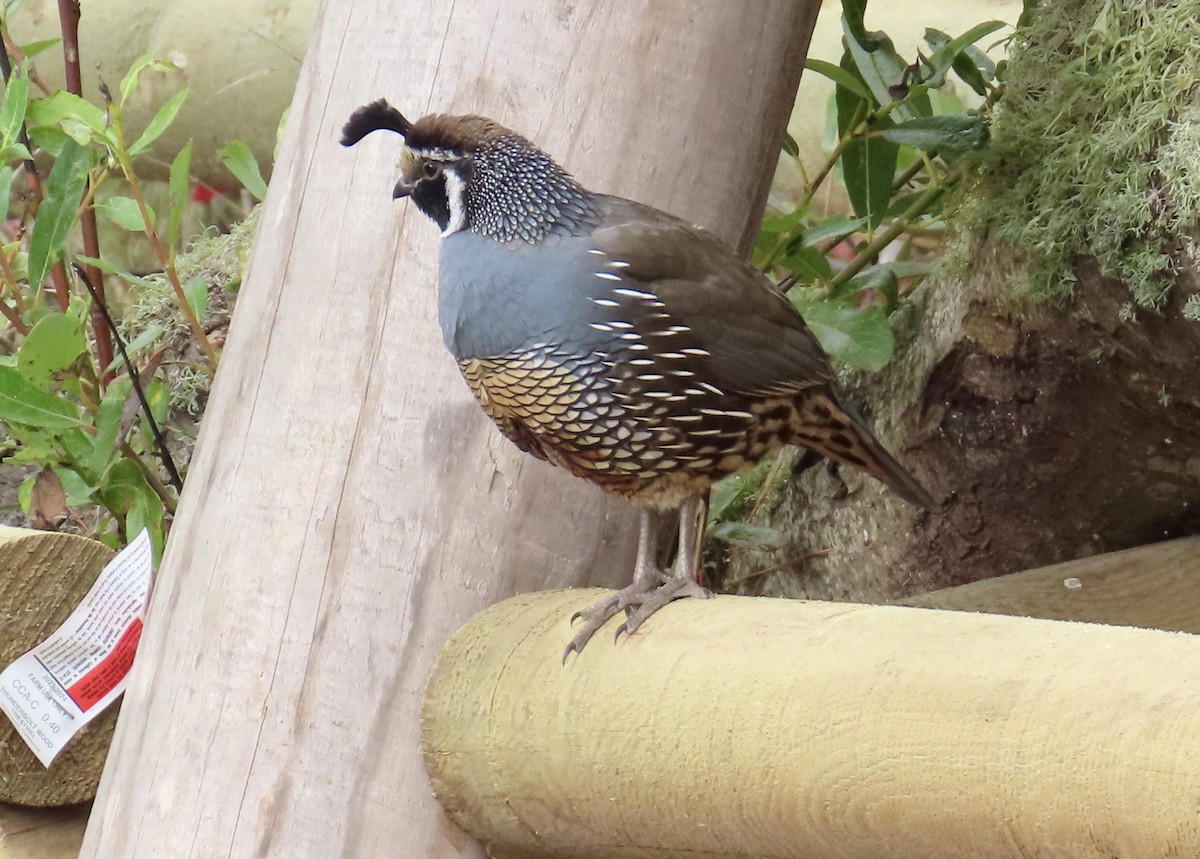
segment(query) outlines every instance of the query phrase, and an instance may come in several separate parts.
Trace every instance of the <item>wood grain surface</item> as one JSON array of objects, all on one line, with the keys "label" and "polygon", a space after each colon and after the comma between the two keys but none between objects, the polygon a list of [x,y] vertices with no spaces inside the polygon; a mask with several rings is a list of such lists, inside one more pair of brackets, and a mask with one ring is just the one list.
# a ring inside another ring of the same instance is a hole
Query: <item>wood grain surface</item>
[{"label": "wood grain surface", "polygon": [[678,602],[658,613],[634,635],[614,643],[606,628],[564,669],[559,659],[570,615],[596,595],[560,591],[519,596],[490,608],[453,636],[437,662],[422,712],[422,745],[435,789],[454,818],[487,844],[494,859],[1014,859],[1152,859],[1200,855],[1200,722],[1194,717],[1200,681],[1200,638],[1180,633],[958,612],[730,596]]},{"label": "wood grain surface", "polygon": [[[99,542],[72,534],[0,526],[0,670],[41,642],[62,625],[86,595],[114,552]],[[51,807],[85,802],[95,795],[117,720],[119,704],[106,709],[69,741],[48,769],[43,766],[4,714],[0,714],[0,802],[28,806]],[[0,835],[5,831],[0,813]]]},{"label": "wood grain surface", "polygon": [[1082,559],[923,594],[896,602],[904,605],[1089,622],[1186,632],[1200,634],[1200,537],[1191,537]]},{"label": "wood grain surface", "polygon": [[316,24],[233,326],[155,594],[116,739],[85,840],[83,857],[434,857],[481,857],[483,852],[444,818],[430,793],[417,750],[417,705],[432,658],[448,635],[482,607],[513,593],[563,585],[625,583],[635,547],[631,509],[516,452],[483,417],[440,342],[435,310],[436,228],[411,207],[391,204],[399,139],[376,134],[349,152],[335,143],[352,108],[383,95],[412,116],[437,111],[486,113],[529,135],[594,189],[633,196],[704,224],[745,247],[763,204],[818,3],[612,2],[341,0],[324,4]]}]

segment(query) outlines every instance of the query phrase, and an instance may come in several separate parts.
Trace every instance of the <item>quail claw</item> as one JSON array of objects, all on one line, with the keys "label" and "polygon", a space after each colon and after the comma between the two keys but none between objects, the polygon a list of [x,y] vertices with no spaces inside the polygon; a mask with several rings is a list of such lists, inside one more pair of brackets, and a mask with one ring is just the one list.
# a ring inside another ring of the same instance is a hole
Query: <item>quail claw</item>
[{"label": "quail claw", "polygon": [[563,653],[563,664],[572,652],[579,653],[595,633],[610,619],[620,612],[628,610],[628,588],[576,612],[569,619],[572,626],[581,618],[584,622],[576,634],[568,644]]}]

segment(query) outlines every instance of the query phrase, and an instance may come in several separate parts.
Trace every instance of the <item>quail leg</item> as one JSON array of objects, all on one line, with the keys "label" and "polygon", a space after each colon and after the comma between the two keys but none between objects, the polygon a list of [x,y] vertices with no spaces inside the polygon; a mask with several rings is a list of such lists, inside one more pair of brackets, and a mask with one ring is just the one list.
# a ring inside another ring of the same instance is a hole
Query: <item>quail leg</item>
[{"label": "quail leg", "polygon": [[616,630],[616,638],[623,633],[632,633],[647,619],[662,607],[675,600],[688,597],[709,598],[712,592],[698,583],[702,528],[707,509],[706,499],[701,495],[684,502],[679,511],[679,543],[674,567],[671,576],[666,578],[656,589],[641,594],[637,599],[630,600],[630,604],[637,606],[627,612],[627,620]]},{"label": "quail leg", "polygon": [[697,496],[681,505],[679,516],[679,544],[673,572],[668,576],[656,565],[657,544],[653,513],[643,510],[639,528],[639,544],[633,583],[613,596],[577,612],[570,621],[583,620],[583,625],[564,650],[563,661],[573,652],[579,653],[593,635],[610,619],[623,610],[628,618],[618,627],[615,638],[624,633],[631,633],[660,608],[677,599],[689,597],[709,597],[712,593],[697,583],[700,548],[701,521],[707,508],[704,496]]},{"label": "quail leg", "polygon": [[636,600],[647,593],[652,592],[666,581],[666,577],[656,564],[657,531],[654,513],[644,509],[640,513],[638,547],[633,582],[612,596],[576,612],[571,619],[572,624],[581,619],[583,624],[563,652],[563,663],[572,652],[579,653],[593,635],[610,619],[630,606]]}]

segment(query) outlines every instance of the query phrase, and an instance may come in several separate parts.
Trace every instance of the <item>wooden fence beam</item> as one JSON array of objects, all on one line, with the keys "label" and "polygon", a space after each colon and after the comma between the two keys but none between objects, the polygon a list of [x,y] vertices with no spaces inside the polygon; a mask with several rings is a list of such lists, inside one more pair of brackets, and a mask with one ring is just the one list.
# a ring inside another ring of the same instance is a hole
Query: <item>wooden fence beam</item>
[{"label": "wooden fence beam", "polygon": [[487,610],[452,637],[435,666],[422,711],[422,747],[436,793],[456,821],[486,844],[495,859],[693,859],[697,856],[786,859],[1098,859],[1200,855],[1195,797],[1200,795],[1200,722],[1194,717],[1200,680],[1200,638],[1179,633],[921,609],[734,597],[680,601],[616,644],[603,632],[564,667],[560,659],[571,613],[597,597],[595,591],[561,591],[516,597]]},{"label": "wooden fence beam", "polygon": [[901,605],[1100,623],[1196,633],[1200,633],[1200,537],[1191,537],[1090,557],[913,596],[896,602]]}]

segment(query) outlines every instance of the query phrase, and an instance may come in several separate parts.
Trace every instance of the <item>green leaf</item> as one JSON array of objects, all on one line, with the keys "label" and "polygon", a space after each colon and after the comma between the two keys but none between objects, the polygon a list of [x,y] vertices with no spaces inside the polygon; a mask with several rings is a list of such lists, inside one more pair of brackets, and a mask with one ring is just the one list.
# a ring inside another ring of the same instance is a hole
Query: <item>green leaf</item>
[{"label": "green leaf", "polygon": [[31,510],[32,491],[37,475],[35,474],[26,478],[19,487],[18,494],[18,501],[23,512],[27,517]]},{"label": "green leaf", "polygon": [[875,291],[884,296],[886,304],[884,310],[886,315],[893,312],[898,304],[898,280],[893,270],[887,265],[872,267],[841,284],[828,295],[827,300],[842,303],[868,291]]},{"label": "green leaf", "polygon": [[[136,356],[143,350],[157,341],[167,330],[165,325],[155,322],[147,325],[136,337],[126,342],[126,350],[130,356]],[[118,354],[113,360],[109,367],[105,368],[105,371],[113,371],[124,367],[123,362]]]},{"label": "green leaf", "polygon": [[1039,4],[1039,0],[1023,0],[1022,5],[1022,12],[1018,19],[1016,27],[1019,29],[1027,28],[1032,22],[1033,17]]},{"label": "green leaf", "polygon": [[867,226],[868,218],[851,219],[843,215],[838,215],[823,220],[815,225],[804,230],[802,234],[802,247],[813,247],[833,238],[844,238]]},{"label": "green leaf", "polygon": [[27,129],[32,145],[57,159],[69,138],[61,129],[55,126],[31,126]]},{"label": "green leaf", "polygon": [[932,264],[926,262],[908,261],[897,261],[882,265],[880,268],[884,268],[891,272],[897,279],[902,279],[927,276],[932,272],[933,268]]},{"label": "green leaf", "polygon": [[800,154],[797,142],[789,133],[785,131],[783,136],[782,149],[786,154],[792,157],[796,157]]},{"label": "green leaf", "polygon": [[127,377],[109,385],[99,406],[96,417],[96,434],[94,438],[92,452],[85,458],[85,466],[92,473],[98,475],[104,474],[114,457],[118,455],[117,445],[124,405],[133,385]]},{"label": "green leaf", "polygon": [[64,430],[82,425],[77,408],[67,401],[46,392],[28,382],[17,370],[0,366],[0,421],[19,424],[51,431]]},{"label": "green leaf", "polygon": [[969,48],[956,56],[951,66],[961,80],[965,83],[978,95],[986,97],[988,89],[983,70],[976,56],[970,52],[975,49]]},{"label": "green leaf", "polygon": [[891,358],[894,345],[893,336],[884,311],[876,306],[857,308],[832,302],[816,301],[797,305],[813,333],[827,353],[848,365],[861,370],[876,371],[886,365]]},{"label": "green leaf", "polygon": [[157,59],[151,54],[145,54],[135,60],[122,79],[119,89],[122,106],[136,89],[141,76],[147,70],[153,70],[163,72],[174,70],[176,66],[172,63]]},{"label": "green leaf", "polygon": [[[986,55],[973,46],[969,46],[952,59],[952,67],[962,80],[979,95],[986,96],[987,90],[986,80],[994,76],[995,67]],[[936,53],[953,40],[949,34],[935,28],[926,28],[924,38],[932,53]]]},{"label": "green leaf", "polygon": [[24,73],[16,73],[11,77],[5,92],[3,105],[0,109],[0,139],[5,147],[18,144],[28,105],[28,80]]},{"label": "green leaf", "polygon": [[190,308],[197,319],[201,319],[208,310],[208,279],[202,276],[197,276],[190,279],[183,287],[184,294]]},{"label": "green leaf", "polygon": [[83,461],[91,452],[93,448],[91,436],[77,427],[60,432],[57,437],[60,444],[67,452],[70,460],[78,462]]},{"label": "green leaf", "polygon": [[832,279],[833,275],[827,257],[817,249],[805,247],[797,247],[785,255],[779,262],[780,266],[791,272],[799,282],[807,284],[820,283],[825,283]]},{"label": "green leaf", "polygon": [[867,0],[843,0],[842,6],[843,10],[842,24],[844,29],[849,33],[848,37],[868,50],[873,49],[876,43],[873,33],[868,33],[865,29],[864,18],[867,4]]},{"label": "green leaf", "polygon": [[61,37],[55,37],[36,41],[20,46],[21,52],[27,60],[31,59],[48,49],[58,44],[62,41]]},{"label": "green leaf", "polygon": [[161,552],[164,509],[161,500],[148,483],[140,467],[132,460],[123,458],[114,463],[105,473],[96,494],[107,509],[124,522],[126,539],[132,539],[144,528],[149,529],[155,544],[156,555]]},{"label": "green leaf", "polygon": [[190,139],[176,156],[170,167],[168,187],[169,211],[167,238],[168,247],[176,247],[179,241],[184,217],[189,197],[189,172],[193,143]]},{"label": "green leaf", "polygon": [[236,139],[230,141],[226,147],[216,152],[226,167],[243,185],[250,194],[260,201],[264,200],[267,192],[267,186],[262,176],[255,158],[248,146],[241,141]]},{"label": "green leaf", "polygon": [[79,320],[69,314],[56,312],[42,318],[32,327],[18,351],[18,369],[22,377],[31,383],[47,389],[54,373],[71,366],[87,347],[83,326]]},{"label": "green leaf", "polygon": [[[861,87],[853,88],[839,86],[835,89],[834,98],[837,114],[837,134],[843,136],[852,133],[861,122],[866,118],[875,103],[864,82]],[[849,51],[844,51],[839,66],[848,77],[861,81],[861,76]]]},{"label": "green leaf", "polygon": [[36,290],[65,245],[71,228],[75,221],[85,187],[89,159],[86,150],[68,139],[50,172],[46,185],[46,196],[40,208],[31,235],[29,251],[29,284]]},{"label": "green leaf", "polygon": [[746,474],[734,474],[719,481],[713,485],[710,497],[707,525],[709,527],[722,520],[728,511],[743,503],[753,492],[746,485]]},{"label": "green leaf", "polygon": [[119,277],[132,285],[144,288],[150,288],[148,281],[115,264],[110,260],[95,258],[82,254],[74,254],[73,259],[79,262],[96,267],[105,273]]},{"label": "green leaf", "polygon": [[10,205],[11,193],[11,188],[14,172],[12,167],[6,164],[0,168],[0,222],[7,219]]},{"label": "green leaf", "polygon": [[66,504],[71,507],[94,503],[93,488],[87,479],[74,469],[62,466],[52,466],[53,471],[61,483],[66,495]]},{"label": "green leaf", "polygon": [[780,532],[776,529],[764,525],[734,521],[723,521],[715,524],[709,529],[708,534],[715,539],[725,542],[768,548],[779,547],[783,542]]},{"label": "green leaf", "polygon": [[950,156],[986,147],[989,139],[988,129],[981,116],[973,113],[954,116],[938,116],[917,118],[885,129],[881,132],[884,139],[927,151]]},{"label": "green leaf", "polygon": [[18,142],[10,145],[0,145],[0,162],[7,163],[15,160],[28,161],[32,160],[32,156],[28,148],[23,144]]},{"label": "green leaf", "polygon": [[978,24],[968,30],[961,35],[951,40],[937,50],[929,59],[929,63],[933,70],[933,75],[925,81],[930,87],[939,87],[944,81],[945,74],[953,65],[955,60],[966,47],[973,44],[988,35],[1007,26],[1003,21],[993,20]]},{"label": "green leaf", "polygon": [[154,215],[153,211],[147,204],[147,213],[151,220],[150,225],[146,224],[136,200],[130,197],[120,196],[112,196],[95,202],[94,207],[97,213],[123,229],[132,232],[146,232],[153,229]]},{"label": "green leaf", "polygon": [[129,149],[130,156],[135,157],[143,153],[173,122],[188,94],[188,89],[186,88],[178,92],[165,102],[155,115],[141,135]]},{"label": "green leaf", "polygon": [[[155,376],[144,388],[147,402],[150,408],[151,414],[160,426],[167,421],[171,403],[169,390],[165,383],[159,378]],[[143,433],[146,438],[152,438],[148,425],[143,427]]]},{"label": "green leaf", "polygon": [[805,69],[812,71],[829,79],[839,87],[846,89],[865,100],[870,100],[871,96],[870,92],[861,80],[841,67],[825,61],[810,58],[805,61]]},{"label": "green leaf", "polygon": [[73,120],[81,124],[97,135],[107,139],[107,124],[105,111],[82,98],[66,91],[57,91],[50,97],[32,100],[29,104],[27,112],[28,121],[33,126],[58,126],[67,121]]},{"label": "green leaf", "polygon": [[[844,17],[843,24],[846,46],[854,64],[877,104],[884,105],[894,100],[889,89],[902,81],[906,64],[896,51],[890,39],[883,33],[870,33],[869,41],[865,42],[855,37]],[[912,114],[901,107],[896,109],[896,115],[910,119]]]},{"label": "green leaf", "polygon": [[855,214],[868,220],[872,227],[877,226],[886,212],[892,193],[899,148],[898,144],[882,138],[872,137],[857,139],[848,144],[844,151],[842,161],[843,180]]}]

